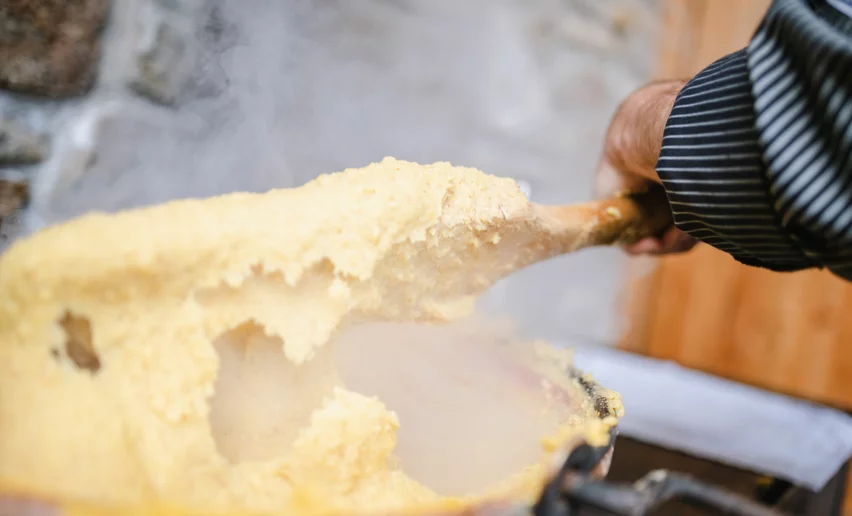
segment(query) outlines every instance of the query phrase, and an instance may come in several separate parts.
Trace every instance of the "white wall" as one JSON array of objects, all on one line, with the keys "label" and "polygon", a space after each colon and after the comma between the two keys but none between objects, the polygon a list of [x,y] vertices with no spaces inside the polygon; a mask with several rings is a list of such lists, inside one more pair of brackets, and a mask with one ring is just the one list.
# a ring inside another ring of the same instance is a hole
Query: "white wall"
[{"label": "white wall", "polygon": [[[104,42],[105,52],[96,89],[84,98],[57,102],[0,93],[0,114],[53,137],[48,161],[26,170],[6,167],[0,174],[31,176],[35,197],[22,230],[27,231],[94,209],[114,210],[177,198],[300,185],[320,173],[364,165],[388,155],[421,162],[450,161],[522,180],[536,202],[557,203],[586,200],[591,195],[591,180],[606,123],[620,98],[649,78],[655,55],[656,2],[650,0],[115,0]],[[616,250],[593,250],[533,267],[497,286],[484,302],[486,309],[516,317],[527,334],[554,339],[579,337],[610,342],[616,333],[618,295],[622,279],[623,258]]]}]

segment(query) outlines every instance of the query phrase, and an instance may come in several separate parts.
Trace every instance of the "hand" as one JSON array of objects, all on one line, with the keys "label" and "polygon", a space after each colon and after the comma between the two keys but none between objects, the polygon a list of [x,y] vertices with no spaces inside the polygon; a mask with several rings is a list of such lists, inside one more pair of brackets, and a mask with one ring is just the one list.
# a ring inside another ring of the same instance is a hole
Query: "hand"
[{"label": "hand", "polygon": [[[664,128],[677,94],[686,81],[661,81],[652,83],[633,92],[618,108],[611,122],[606,135],[603,153],[596,178],[596,193],[601,197],[646,189],[648,181],[660,182],[655,168],[662,144]],[[697,241],[672,225],[660,238],[646,238],[624,248],[630,254],[661,254],[685,252],[693,248]]]}]

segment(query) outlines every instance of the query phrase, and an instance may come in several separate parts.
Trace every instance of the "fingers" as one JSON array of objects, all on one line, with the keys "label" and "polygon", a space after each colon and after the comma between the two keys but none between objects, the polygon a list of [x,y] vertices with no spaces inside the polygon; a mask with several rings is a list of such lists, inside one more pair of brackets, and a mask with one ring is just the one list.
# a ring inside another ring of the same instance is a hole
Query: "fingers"
[{"label": "fingers", "polygon": [[654,238],[645,238],[631,245],[625,246],[624,249],[627,254],[634,255],[638,255],[657,254],[662,248],[662,243],[660,239]]},{"label": "fingers", "polygon": [[[660,255],[687,252],[697,244],[697,240],[673,226],[665,232],[661,238],[646,238],[623,248],[629,255]],[[598,198],[611,196],[621,192],[631,192],[642,191],[650,180],[638,175],[621,173],[611,166],[604,160],[598,172],[595,184],[595,192]]]},{"label": "fingers", "polygon": [[671,227],[661,238],[647,238],[624,248],[629,255],[661,255],[682,253],[690,250],[697,244],[697,240],[675,227]]}]

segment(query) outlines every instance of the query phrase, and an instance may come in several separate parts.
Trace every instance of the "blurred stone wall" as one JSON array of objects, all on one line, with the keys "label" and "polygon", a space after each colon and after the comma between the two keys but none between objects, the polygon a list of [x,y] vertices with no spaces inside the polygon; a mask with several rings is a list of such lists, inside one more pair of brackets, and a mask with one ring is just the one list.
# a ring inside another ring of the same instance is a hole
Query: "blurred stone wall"
[{"label": "blurred stone wall", "polygon": [[[651,76],[655,56],[656,2],[652,0],[33,0],[0,2],[0,247],[24,234],[91,210],[116,210],[175,199],[300,185],[319,174],[367,164],[387,156],[423,162],[449,161],[516,178],[536,202],[559,203],[587,200],[604,129],[619,100]],[[497,286],[482,303],[486,310],[514,316],[527,334],[554,339],[582,339],[611,342],[618,331],[618,296],[622,283],[623,256],[604,248],[561,258],[520,273]]]}]

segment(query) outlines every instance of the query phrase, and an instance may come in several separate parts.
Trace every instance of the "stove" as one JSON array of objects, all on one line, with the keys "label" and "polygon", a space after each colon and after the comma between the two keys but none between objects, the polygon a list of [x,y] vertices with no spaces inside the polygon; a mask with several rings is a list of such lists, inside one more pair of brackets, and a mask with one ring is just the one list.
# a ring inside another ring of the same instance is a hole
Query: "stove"
[{"label": "stove", "polygon": [[841,516],[848,464],[819,492],[812,492],[780,480],[664,449],[634,440],[620,437],[607,480],[601,480],[595,472],[612,448],[593,448],[584,444],[570,454],[563,467],[544,491],[533,511],[536,516],[643,516],[647,515],[676,516],[712,515],[751,516]]}]

